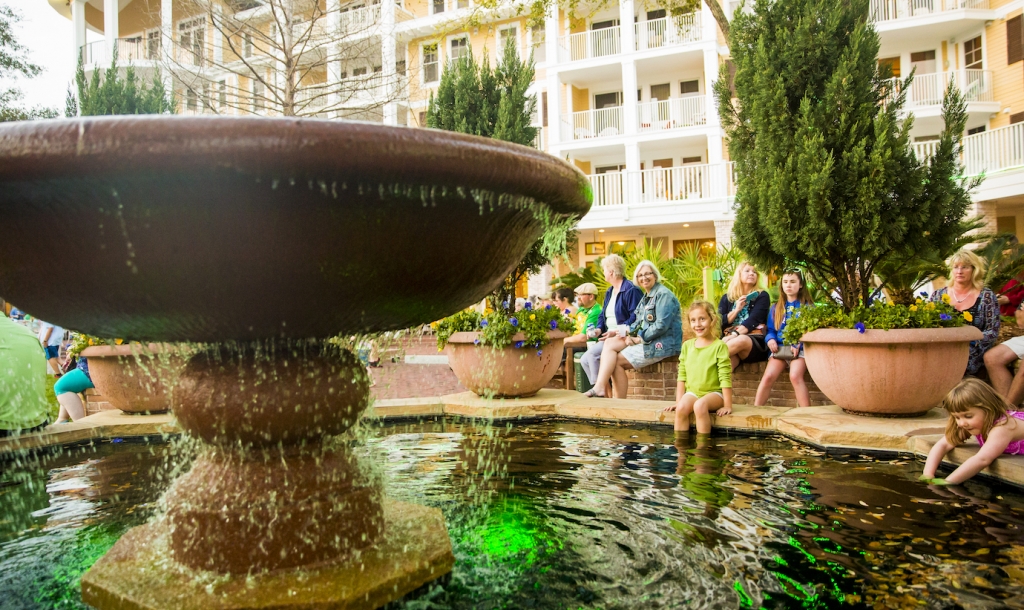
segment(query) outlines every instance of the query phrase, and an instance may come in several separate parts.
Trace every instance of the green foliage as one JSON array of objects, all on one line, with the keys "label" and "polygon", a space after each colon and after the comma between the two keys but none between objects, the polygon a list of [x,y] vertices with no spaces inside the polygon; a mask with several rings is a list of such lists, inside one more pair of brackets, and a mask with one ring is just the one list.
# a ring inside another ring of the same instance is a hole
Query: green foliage
[{"label": "green foliage", "polygon": [[[13,27],[21,18],[18,12],[6,5],[0,5],[0,81],[7,81],[19,77],[31,78],[40,75],[42,68],[28,60],[25,54],[26,49],[16,38]],[[0,122],[14,121],[56,117],[57,113],[53,109],[38,107],[27,109],[18,104],[24,94],[16,87],[2,87],[0,91]]]},{"label": "green foliage", "polygon": [[916,254],[944,250],[962,234],[962,221],[970,204],[969,191],[978,181],[963,179],[959,158],[966,119],[965,102],[955,87],[950,87],[942,102],[945,126],[933,157],[925,163],[915,157],[909,137],[913,120],[900,118],[912,74],[897,87],[890,85],[888,68],[877,63],[879,38],[867,20],[868,0],[757,0],[753,14],[737,13],[728,39],[736,72],[731,80],[726,69],[714,88],[738,173],[735,233],[737,244],[762,269],[801,265],[820,283],[834,285],[848,312],[869,298],[876,269],[890,259],[910,259]]},{"label": "green foliage", "polygon": [[76,84],[78,92],[78,105],[66,101],[65,113],[70,117],[75,115],[70,113],[77,109],[82,116],[152,114],[174,114],[175,106],[173,96],[167,92],[158,72],[148,87],[138,80],[133,67],[129,65],[124,68],[124,77],[120,75],[115,56],[106,72],[98,68],[94,70],[91,79],[87,80],[80,60],[76,72]]},{"label": "green foliage", "polygon": [[[500,308],[485,316],[470,310],[460,312],[435,324],[438,347],[439,351],[445,348],[453,332],[480,332],[479,344],[500,348],[511,346],[518,348],[540,348],[549,343],[548,335],[549,331],[558,330],[572,334],[575,328],[575,322],[556,308],[549,305],[542,309],[533,309],[528,302],[525,309],[515,312]],[[525,335],[522,340],[514,341],[513,337],[518,333]]]},{"label": "green foliage", "polygon": [[985,277],[985,284],[994,290],[1000,290],[1009,280],[1019,276],[1024,272],[1024,244],[1017,243],[1015,237],[1010,234],[997,234],[985,242],[974,252],[987,261]]},{"label": "green foliage", "polygon": [[[537,129],[529,124],[536,100],[526,92],[533,80],[535,70],[532,59],[527,62],[521,60],[514,45],[508,45],[498,66],[492,71],[486,56],[482,65],[478,67],[470,54],[448,63],[441,76],[436,97],[431,93],[427,114],[427,126],[529,145],[535,140]],[[492,308],[509,310],[515,302],[515,287],[523,278],[536,273],[554,258],[564,257],[575,242],[572,229],[577,219],[554,220],[544,215],[545,234],[534,243],[521,261],[488,299]],[[543,215],[546,208],[537,212]]]},{"label": "green foliage", "polygon": [[877,301],[869,307],[860,306],[849,312],[838,304],[830,303],[813,307],[800,308],[787,324],[783,334],[785,344],[797,344],[805,333],[822,328],[857,329],[861,331],[871,329],[886,330],[897,329],[958,327],[970,321],[970,314],[957,311],[947,301],[931,302],[918,298],[910,305],[881,303]]}]

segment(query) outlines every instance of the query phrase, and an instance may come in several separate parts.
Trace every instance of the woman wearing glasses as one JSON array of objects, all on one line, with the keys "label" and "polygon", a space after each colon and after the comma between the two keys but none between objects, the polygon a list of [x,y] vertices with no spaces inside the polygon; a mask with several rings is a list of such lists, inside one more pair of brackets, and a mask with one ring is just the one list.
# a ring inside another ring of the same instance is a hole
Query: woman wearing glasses
[{"label": "woman wearing glasses", "polygon": [[633,282],[646,292],[635,309],[636,320],[624,334],[621,326],[619,336],[606,338],[600,361],[600,369],[593,389],[585,394],[589,397],[607,397],[608,383],[612,384],[615,398],[626,398],[627,388],[626,370],[643,368],[671,356],[679,355],[682,344],[682,327],[680,303],[673,293],[661,283],[661,275],[655,264],[647,259],[639,263],[635,269]]},{"label": "woman wearing glasses", "polygon": [[966,313],[969,323],[983,332],[983,339],[971,342],[968,363],[965,375],[976,375],[985,365],[984,355],[993,345],[998,338],[1001,324],[999,305],[996,297],[992,290],[984,286],[985,263],[976,253],[963,249],[954,254],[950,260],[951,282],[948,286],[933,292],[930,301],[945,301],[958,311]]}]

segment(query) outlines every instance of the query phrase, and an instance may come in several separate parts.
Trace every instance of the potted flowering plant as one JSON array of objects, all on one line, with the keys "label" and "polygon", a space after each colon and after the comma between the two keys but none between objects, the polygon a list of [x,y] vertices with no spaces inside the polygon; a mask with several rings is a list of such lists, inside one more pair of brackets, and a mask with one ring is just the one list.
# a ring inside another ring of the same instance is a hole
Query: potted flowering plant
[{"label": "potted flowering plant", "polygon": [[910,305],[876,303],[867,307],[857,307],[848,313],[840,305],[830,304],[801,309],[785,328],[784,341],[788,344],[803,344],[808,371],[822,392],[845,411],[857,414],[896,417],[910,417],[923,414],[938,404],[963,376],[967,365],[970,341],[982,339],[981,331],[967,323],[972,321],[970,313],[957,311],[950,305],[947,294],[942,301],[933,302],[918,298]]},{"label": "potted flowering plant", "polygon": [[471,310],[460,312],[435,324],[439,352],[447,349],[450,366],[462,384],[478,395],[490,397],[519,397],[533,395],[550,381],[558,367],[562,350],[562,340],[574,330],[574,322],[556,308],[549,305],[543,308],[533,309],[528,302],[522,311],[513,311],[503,306],[484,316]]}]

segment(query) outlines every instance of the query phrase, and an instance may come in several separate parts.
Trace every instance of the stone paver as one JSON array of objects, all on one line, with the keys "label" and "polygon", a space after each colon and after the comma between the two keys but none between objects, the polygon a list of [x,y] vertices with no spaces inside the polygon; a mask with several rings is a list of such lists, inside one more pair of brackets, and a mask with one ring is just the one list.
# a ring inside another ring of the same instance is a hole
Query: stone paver
[{"label": "stone paver", "polygon": [[484,399],[469,391],[441,397],[446,414],[465,417],[495,419],[546,417],[557,415],[556,408],[559,404],[582,399],[582,394],[569,390],[548,389],[544,388],[532,397],[513,399],[498,398],[494,399]]},{"label": "stone paver", "polygon": [[160,436],[178,434],[182,432],[170,414],[150,415],[128,415],[118,410],[105,410],[70,423],[49,426],[40,432],[18,437],[0,439],[0,456],[57,445],[69,445],[97,439],[123,437]]},{"label": "stone paver", "polygon": [[[996,460],[988,467],[981,471],[981,474],[1006,482],[1010,482],[1020,486],[1024,486],[1024,456],[1018,455],[1003,455]],[[961,464],[976,453],[980,447],[974,439],[969,439],[966,443],[949,453],[944,461],[948,465],[952,466]],[[913,451],[919,455],[926,456],[937,441],[942,438],[942,434],[916,436],[912,439],[911,444]]]},{"label": "stone paver", "polygon": [[786,411],[778,417],[777,430],[786,435],[821,447],[907,451],[911,451],[910,441],[912,437],[944,431],[947,415],[940,409],[933,409],[924,416],[913,418],[879,418],[848,414],[835,405],[818,407],[794,408]]}]

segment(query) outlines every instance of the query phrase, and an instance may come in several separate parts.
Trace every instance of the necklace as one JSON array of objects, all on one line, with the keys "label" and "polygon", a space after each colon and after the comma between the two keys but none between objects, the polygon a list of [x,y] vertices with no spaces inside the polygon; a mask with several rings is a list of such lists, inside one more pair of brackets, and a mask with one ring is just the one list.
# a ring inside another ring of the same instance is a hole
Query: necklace
[{"label": "necklace", "polygon": [[963,298],[959,298],[954,290],[951,285],[949,288],[949,291],[952,295],[957,304],[961,303],[969,298],[974,289],[969,290],[967,294]]}]

